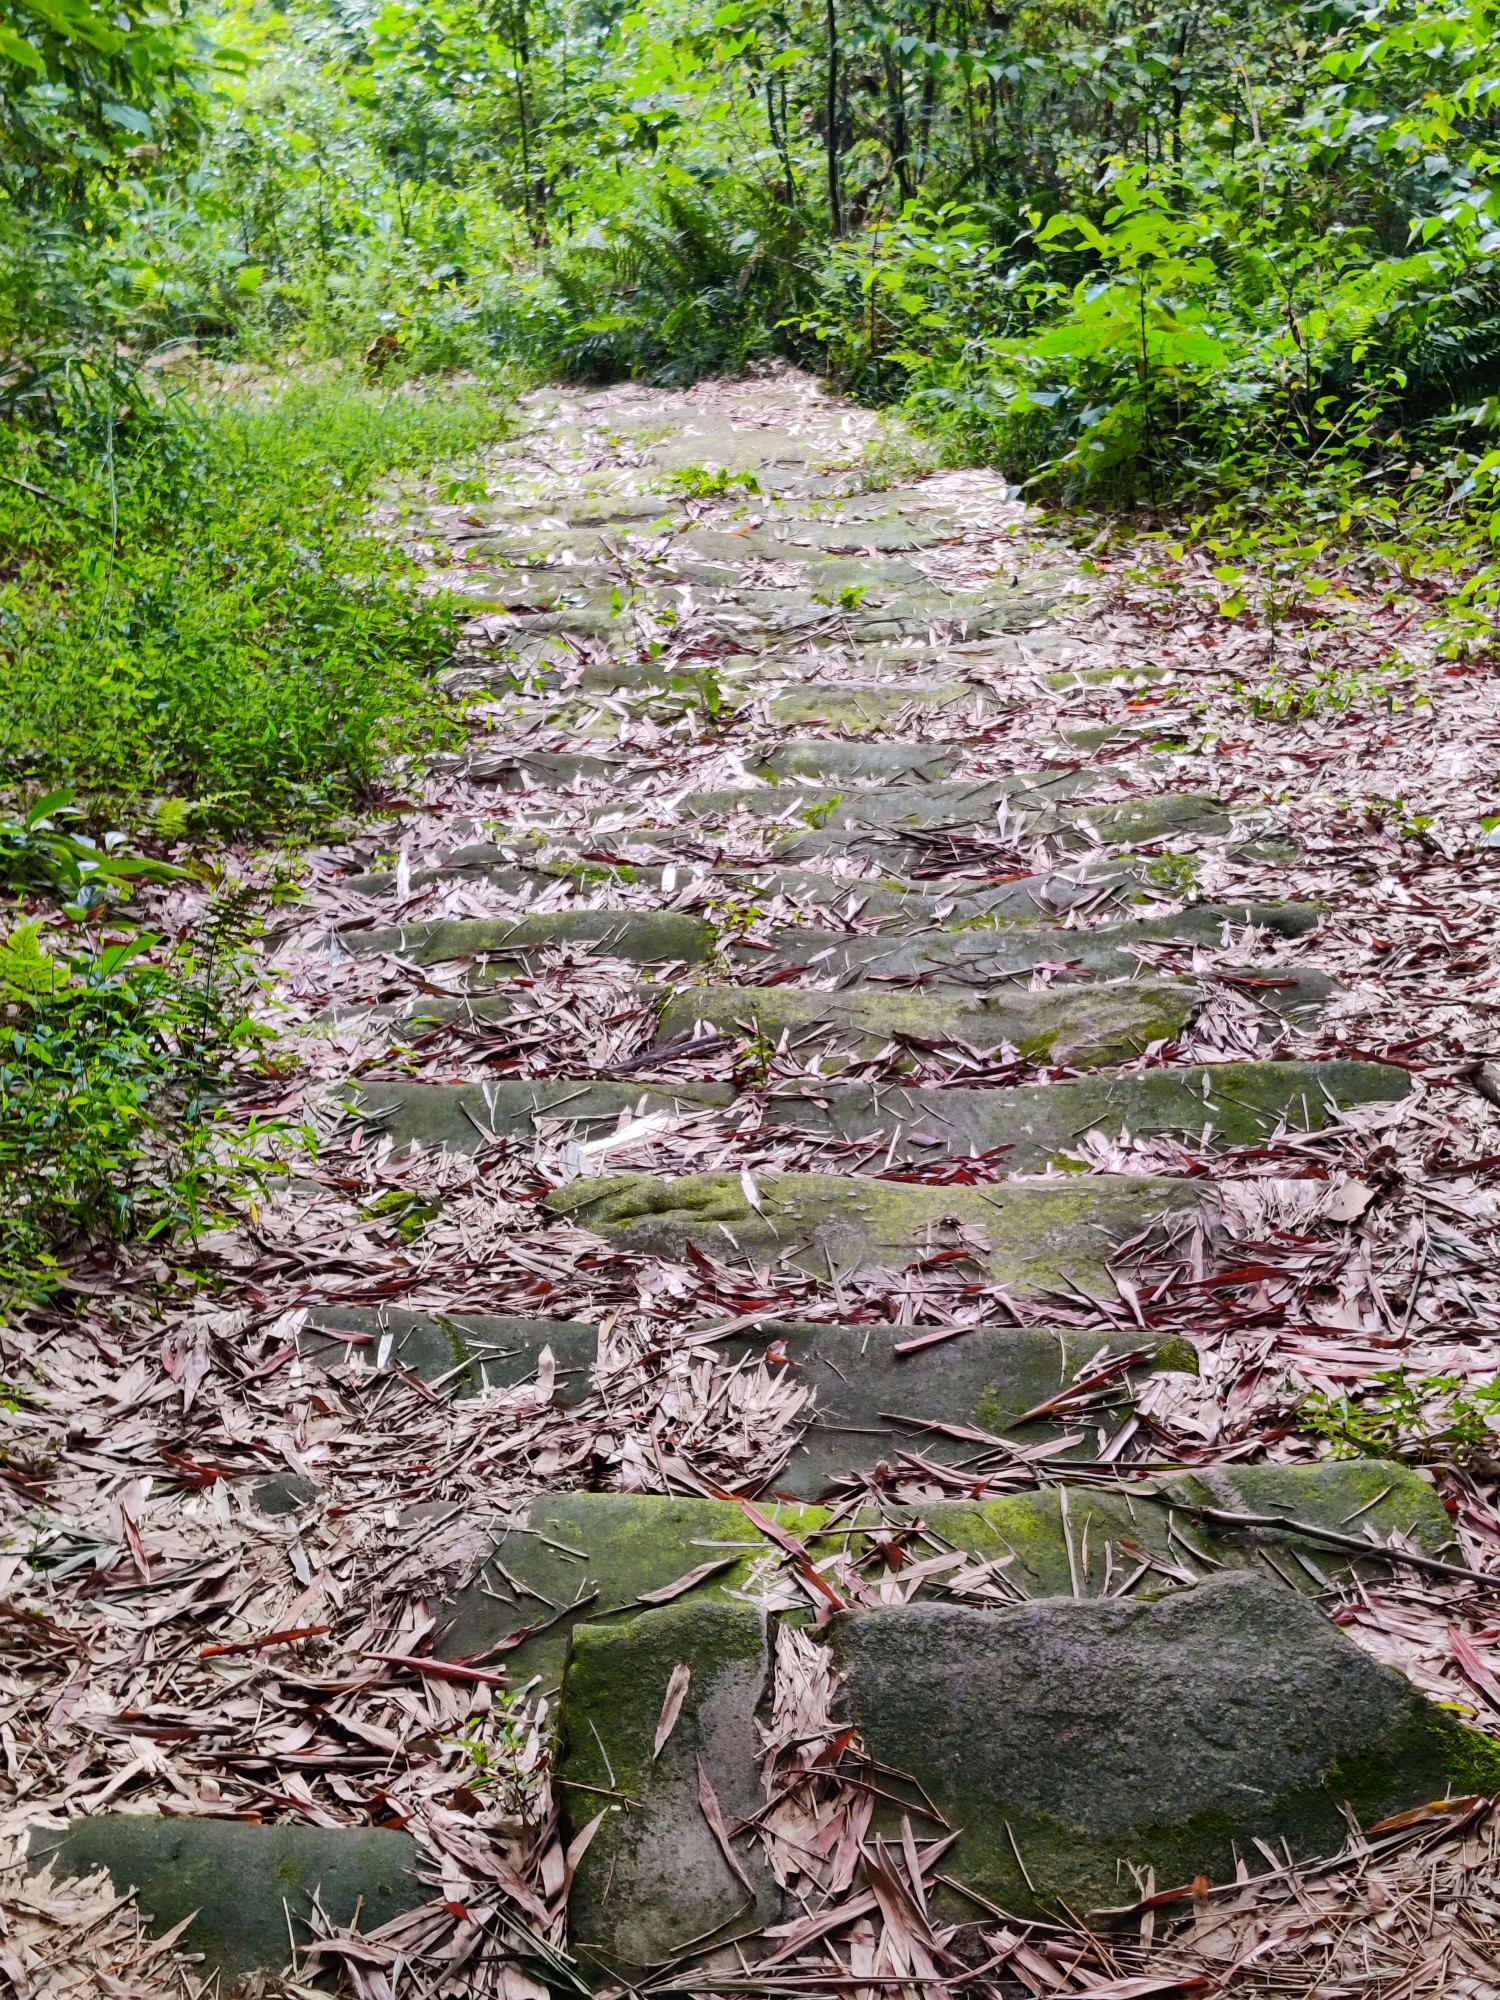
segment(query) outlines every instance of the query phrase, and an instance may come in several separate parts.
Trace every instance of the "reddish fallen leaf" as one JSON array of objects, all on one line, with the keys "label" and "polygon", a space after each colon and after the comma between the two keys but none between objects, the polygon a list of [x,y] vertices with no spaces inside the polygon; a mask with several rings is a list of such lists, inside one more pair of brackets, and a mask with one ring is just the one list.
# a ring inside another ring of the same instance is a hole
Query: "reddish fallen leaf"
[{"label": "reddish fallen leaf", "polygon": [[334,1628],[329,1623],[274,1632],[250,1640],[220,1643],[200,1648],[199,1658],[210,1658],[256,1651],[297,1642],[304,1639],[326,1634]]}]

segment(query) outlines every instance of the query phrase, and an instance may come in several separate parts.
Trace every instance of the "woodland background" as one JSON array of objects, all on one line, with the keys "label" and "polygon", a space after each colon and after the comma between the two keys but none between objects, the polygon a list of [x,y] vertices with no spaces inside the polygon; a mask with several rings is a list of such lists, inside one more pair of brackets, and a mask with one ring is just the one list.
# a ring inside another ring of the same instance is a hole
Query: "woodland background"
[{"label": "woodland background", "polygon": [[151,1235],[193,1224],[226,1172],[208,1111],[255,1039],[243,995],[255,897],[222,883],[193,937],[163,940],[130,925],[130,885],[238,841],[242,855],[322,834],[379,796],[400,756],[441,745],[457,725],[433,681],[460,616],[364,524],[372,491],[437,465],[447,498],[481,497],[473,453],[504,430],[515,390],[539,378],[689,380],[788,359],[904,416],[936,461],[997,465],[1085,546],[1113,538],[1208,558],[1220,614],[1315,623],[1344,566],[1399,574],[1432,609],[1441,648],[1484,658],[1500,604],[1500,43],[1484,0],[995,3],[991,0],[662,0],[643,10],[612,0],[311,0],[292,9],[0,0],[0,885],[15,913],[0,949],[0,1286],[44,1287],[58,1247],[102,1231]]}]

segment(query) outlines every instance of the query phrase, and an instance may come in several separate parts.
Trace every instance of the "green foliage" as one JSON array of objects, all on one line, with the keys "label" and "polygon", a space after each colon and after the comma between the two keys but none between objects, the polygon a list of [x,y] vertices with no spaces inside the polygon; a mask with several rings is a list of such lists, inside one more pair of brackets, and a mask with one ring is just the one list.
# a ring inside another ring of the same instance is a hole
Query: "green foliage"
[{"label": "green foliage", "polygon": [[1415,1456],[1464,1459],[1479,1451],[1493,1452],[1500,1432],[1500,1380],[1474,1388],[1461,1376],[1409,1376],[1405,1365],[1376,1373],[1375,1386],[1353,1398],[1313,1392],[1304,1400],[1298,1412],[1301,1428],[1330,1442],[1334,1456],[1342,1458]]},{"label": "green foliage", "polygon": [[313,826],[377,793],[395,757],[443,741],[447,714],[431,676],[451,651],[457,608],[413,592],[411,565],[359,518],[381,474],[472,447],[498,431],[498,405],[488,396],[387,394],[332,382],[250,399],[142,404],[100,441],[95,425],[69,408],[58,431],[16,432],[0,450],[0,526],[13,559],[0,585],[0,644],[8,660],[0,688],[0,773],[10,782],[82,789],[93,804],[160,825],[268,829]]},{"label": "green foliage", "polygon": [[140,880],[161,883],[188,878],[194,871],[127,851],[124,833],[110,832],[98,843],[80,831],[67,831],[62,822],[81,820],[84,816],[74,803],[75,794],[64,789],[42,796],[17,816],[0,816],[0,888],[12,894],[39,890],[59,892],[71,899],[68,914],[78,914],[111,896],[128,899],[131,884]]},{"label": "green foliage", "polygon": [[236,954],[171,947],[147,933],[58,960],[42,948],[34,923],[18,926],[0,948],[0,1297],[32,1296],[48,1290],[61,1259],[94,1241],[165,1238],[195,1230],[254,1175],[243,1135],[232,1145],[214,1125],[214,1105],[242,1051],[256,1039],[243,1011],[244,974]]}]

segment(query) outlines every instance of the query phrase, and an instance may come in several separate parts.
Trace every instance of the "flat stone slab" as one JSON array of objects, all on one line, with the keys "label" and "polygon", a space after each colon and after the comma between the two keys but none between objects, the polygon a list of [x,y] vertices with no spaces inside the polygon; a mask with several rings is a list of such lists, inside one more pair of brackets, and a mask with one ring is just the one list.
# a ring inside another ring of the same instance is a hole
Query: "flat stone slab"
[{"label": "flat stone slab", "polygon": [[[711,1794],[726,1834],[762,1809],[757,1713],[769,1692],[770,1666],[766,1617],[751,1605],[694,1600],[673,1605],[620,1626],[580,1623],[573,1632],[556,1766],[570,1837],[602,1811],[605,1816],[578,1869],[569,1896],[569,1943],[585,1968],[631,1978],[690,1949],[701,1955],[717,1941],[764,1927],[780,1916],[781,1896],[757,1839],[733,1843],[738,1868],[732,1868],[705,1814],[704,1797]],[[687,1673],[679,1721],[655,1748],[670,1688]]]},{"label": "flat stone slab", "polygon": [[458,1153],[474,1154],[501,1139],[534,1137],[537,1118],[567,1121],[584,1141],[602,1137],[626,1121],[655,1116],[678,1117],[706,1109],[728,1109],[735,1101],[735,1091],[728,1084],[690,1084],[650,1087],[625,1082],[573,1080],[506,1080],[468,1085],[450,1085],[395,1081],[364,1085],[352,1093],[353,1106],[367,1123],[392,1137],[401,1150],[414,1143]]},{"label": "flat stone slab", "polygon": [[[999,1561],[1018,1599],[1079,1590],[1086,1597],[1127,1587],[1149,1592],[1220,1565],[1261,1569],[1287,1589],[1312,1591],[1349,1561],[1346,1555],[1279,1530],[1232,1530],[1193,1518],[1194,1506],[1288,1518],[1341,1533],[1360,1532],[1381,1541],[1398,1532],[1434,1556],[1452,1548],[1452,1526],[1431,1482],[1409,1469],[1379,1460],[1284,1466],[1227,1465],[1128,1488],[1072,1486],[1066,1518],[1059,1488],[979,1501],[923,1503],[916,1547],[929,1553],[960,1547],[984,1561]],[[485,1568],[443,1611],[437,1652],[456,1660],[496,1651],[515,1686],[539,1674],[547,1687],[559,1681],[574,1625],[631,1618],[666,1600],[739,1601],[757,1568],[780,1553],[736,1502],[677,1496],[570,1492],[537,1495],[522,1522],[500,1535]],[[808,1505],[772,1498],[756,1501],[760,1513],[822,1557],[846,1535],[851,1517]],[[855,1518],[874,1527],[910,1519],[901,1509],[867,1510]],[[1141,1551],[1170,1565],[1167,1572],[1142,1565]],[[1384,1560],[1372,1552],[1370,1573],[1386,1571]],[[872,1341],[902,1330],[869,1328]],[[1054,1343],[1052,1381],[1062,1359]],[[1266,1571],[1262,1550],[1278,1564]]]},{"label": "flat stone slab", "polygon": [[825,1069],[871,1060],[893,1042],[929,1050],[956,1043],[989,1051],[1007,1045],[1033,1061],[1081,1067],[1109,1066],[1137,1058],[1153,1042],[1171,1040],[1189,1023],[1200,1001],[1194,985],[1163,978],[1141,978],[1034,991],[1004,986],[992,991],[937,986],[907,993],[860,986],[829,993],[793,987],[708,987],[682,989],[665,1006],[658,1023],[658,1046],[703,1029],[778,1046],[784,1036],[793,1055],[826,1054]]},{"label": "flat stone slab", "polygon": [[973,1268],[995,1283],[1030,1292],[1071,1285],[1097,1296],[1114,1295],[1107,1259],[1113,1246],[1140,1232],[1154,1216],[1193,1208],[1199,1196],[1190,1182],[1144,1178],[1088,1175],[1066,1183],[999,1183],[984,1188],[934,1187],[816,1174],[775,1174],[758,1177],[754,1207],[739,1175],[706,1174],[670,1179],[637,1173],[571,1184],[548,1193],[541,1205],[553,1218],[596,1232],[626,1251],[681,1261],[689,1247],[767,1265],[783,1262],[826,1280],[832,1273],[903,1268],[944,1251],[962,1248]]},{"label": "flat stone slab", "polygon": [[895,741],[852,741],[835,738],[811,738],[786,742],[745,754],[745,767],[774,782],[804,779],[846,780],[858,783],[931,782],[945,777],[972,753],[968,745],[925,744]]},{"label": "flat stone slab", "polygon": [[1500,1745],[1464,1727],[1270,1578],[1246,1573],[1215,1576],[1152,1602],[1065,1599],[994,1611],[928,1604],[853,1612],[834,1620],[830,1636],[849,1711],[871,1760],[914,1805],[921,1795],[960,1833],[943,1873],[1011,1911],[1077,1909],[1134,1901],[1119,1864],[1153,1868],[1159,1888],[1185,1885],[1201,1874],[1220,1882],[1253,1840],[1285,1841],[1299,1858],[1341,1846],[1346,1803],[1365,1824],[1446,1794],[1500,1787]]},{"label": "flat stone slab", "polygon": [[[1028,980],[1040,970],[1055,980],[1095,976],[1130,977],[1142,970],[1140,947],[1163,943],[1216,948],[1227,931],[1252,925],[1280,938],[1297,938],[1318,928],[1324,912],[1314,904],[1199,904],[1166,915],[1070,930],[1059,936],[1055,927],[1024,929],[973,925],[909,935],[832,937],[812,928],[781,933],[770,952],[742,950],[737,956],[746,966],[776,969],[792,966],[812,969],[819,977],[898,984],[943,983],[944,975],[957,971],[971,981]],[[1270,979],[1297,978],[1297,968],[1277,968]],[[1260,976],[1250,967],[1243,969],[1249,981]]]},{"label": "flat stone slab", "polygon": [[50,1857],[58,1875],[83,1875],[104,1867],[121,1895],[134,1888],[153,1936],[192,1916],[179,1948],[204,1954],[202,1974],[220,1976],[227,1987],[246,1974],[278,1971],[290,1961],[289,1928],[300,1944],[311,1940],[308,1919],[314,1894],[334,1923],[369,1931],[441,1893],[417,1881],[415,1844],[407,1834],[371,1828],[257,1824],[209,1819],[109,1814],[73,1821],[64,1833],[35,1827],[30,1836],[30,1862],[37,1867]]},{"label": "flat stone slab", "polygon": [[[939,864],[943,850],[932,843],[950,835],[964,845],[971,835],[995,831],[982,817],[916,809],[881,820],[866,811],[865,799],[881,795],[855,791],[831,812],[828,823],[778,842],[774,851],[777,861],[807,863],[825,856],[866,853],[895,868]],[[1223,834],[1231,829],[1231,816],[1216,800],[1185,794],[1165,794],[1154,797],[1072,806],[1060,802],[1026,812],[1022,837],[1028,841],[1044,837],[1072,851],[1087,850],[1099,844],[1126,847],[1149,844],[1171,836]]]},{"label": "flat stone slab", "polygon": [[963,681],[940,683],[913,682],[863,686],[825,684],[785,690],[770,697],[766,708],[769,719],[774,726],[787,729],[820,725],[855,736],[880,734],[908,711],[947,711],[968,706],[976,722],[1003,712],[1004,705],[992,692]]},{"label": "flat stone slab", "polygon": [[581,946],[596,954],[640,965],[670,962],[699,962],[714,955],[717,935],[707,922],[676,912],[583,910],[555,912],[501,919],[446,919],[420,921],[389,928],[338,933],[341,947],[354,955],[388,953],[425,965],[459,959],[484,958],[490,973],[524,972],[537,953],[564,946]]},{"label": "flat stone slab", "polygon": [[501,1315],[435,1315],[394,1308],[371,1309],[341,1306],[313,1309],[298,1338],[299,1349],[319,1362],[407,1371],[461,1399],[491,1388],[511,1388],[534,1379],[545,1350],[552,1354],[556,1384],[552,1401],[563,1408],[578,1404],[592,1391],[599,1329],[586,1322]]},{"label": "flat stone slab", "polygon": [[[980,780],[938,780],[845,790],[826,785],[781,785],[691,792],[680,800],[681,809],[707,819],[723,819],[736,812],[776,818],[789,814],[806,819],[810,825],[905,827],[943,822],[989,824],[1002,802],[1022,813],[1046,809],[1053,801],[1095,789],[1107,773],[1073,768],[1012,774]],[[868,749],[892,746],[848,746]]]},{"label": "flat stone slab", "polygon": [[1410,1073],[1390,1066],[1357,1061],[1239,1063],[1129,1072],[1009,1089],[944,1089],[832,1082],[768,1096],[763,1113],[766,1126],[787,1126],[830,1141],[864,1142],[885,1148],[879,1163],[896,1165],[1005,1150],[1006,1171],[1027,1174],[1067,1162],[1089,1131],[1115,1137],[1124,1129],[1137,1139],[1171,1134],[1196,1150],[1260,1143],[1283,1121],[1293,1129],[1320,1131],[1337,1111],[1357,1104],[1400,1100],[1411,1092]]},{"label": "flat stone slab", "polygon": [[[911,1452],[943,1465],[976,1461],[985,1454],[979,1432],[1019,1447],[1059,1436],[1070,1426],[1067,1414],[1018,1421],[1062,1394],[1096,1357],[1137,1351],[1128,1335],[1043,1327],[985,1327],[903,1355],[901,1345],[922,1337],[920,1328],[879,1325],[776,1324],[762,1334],[731,1337],[724,1345],[728,1353],[754,1360],[770,1354],[816,1397],[812,1417],[769,1489],[777,1498],[816,1501],[834,1484]],[[1154,1368],[1195,1372],[1196,1354],[1178,1340],[1144,1355],[1137,1367],[1111,1375],[1107,1410],[1091,1401],[1086,1418],[1073,1418],[1081,1439],[1075,1450],[1089,1460],[1097,1456],[1100,1432],[1112,1436],[1131,1415],[1132,1389]]]}]

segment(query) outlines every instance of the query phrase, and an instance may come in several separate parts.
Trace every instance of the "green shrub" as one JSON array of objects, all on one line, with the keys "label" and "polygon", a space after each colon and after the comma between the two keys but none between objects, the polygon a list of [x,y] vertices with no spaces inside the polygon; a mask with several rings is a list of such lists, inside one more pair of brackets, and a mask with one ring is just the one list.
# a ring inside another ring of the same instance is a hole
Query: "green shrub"
[{"label": "green shrub", "polygon": [[212,920],[202,948],[170,947],[149,933],[59,962],[39,943],[35,924],[20,925],[0,946],[0,1300],[45,1294],[61,1260],[96,1241],[165,1238],[195,1230],[254,1173],[243,1131],[231,1142],[215,1123],[215,1106],[244,1050],[258,1038],[243,1008],[243,976],[233,938],[215,938]]},{"label": "green shrub", "polygon": [[413,565],[361,518],[380,476],[472,449],[500,432],[503,406],[494,395],[381,393],[335,381],[251,399],[161,403],[137,394],[122,420],[74,398],[52,430],[12,431],[0,456],[0,534],[15,556],[0,582],[0,777],[15,784],[76,787],[108,812],[139,817],[169,799],[168,819],[250,831],[313,827],[377,794],[396,758],[443,742],[452,726],[432,675],[449,656],[460,611],[450,600],[417,594]]}]

